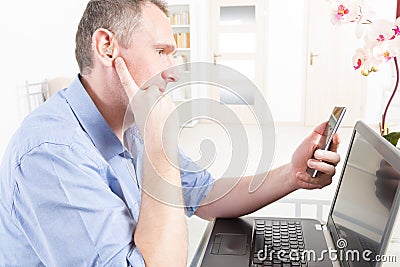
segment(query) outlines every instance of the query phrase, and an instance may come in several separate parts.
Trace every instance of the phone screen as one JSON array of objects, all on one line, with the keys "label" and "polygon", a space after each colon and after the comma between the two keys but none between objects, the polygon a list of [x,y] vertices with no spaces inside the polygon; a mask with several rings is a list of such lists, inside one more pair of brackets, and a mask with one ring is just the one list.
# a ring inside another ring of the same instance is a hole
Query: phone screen
[{"label": "phone screen", "polygon": [[[317,149],[329,150],[331,142],[332,142],[333,136],[336,132],[343,117],[346,111],[346,107],[334,107],[334,108],[330,116],[327,124],[324,130],[324,132],[319,141]],[[308,168],[307,171],[310,175],[311,177],[315,178],[317,174],[317,171],[313,169]]]}]

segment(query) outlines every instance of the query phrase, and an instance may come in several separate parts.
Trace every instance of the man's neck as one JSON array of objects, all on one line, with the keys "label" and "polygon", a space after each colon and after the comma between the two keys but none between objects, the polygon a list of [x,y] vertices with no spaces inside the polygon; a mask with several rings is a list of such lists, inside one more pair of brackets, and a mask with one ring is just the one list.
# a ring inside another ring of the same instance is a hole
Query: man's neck
[{"label": "man's neck", "polygon": [[103,117],[119,140],[123,143],[124,120],[125,116],[126,109],[126,105],[121,101],[122,97],[113,91],[116,89],[110,83],[103,79],[96,79],[91,75],[81,76],[81,81],[85,89],[92,100]]}]

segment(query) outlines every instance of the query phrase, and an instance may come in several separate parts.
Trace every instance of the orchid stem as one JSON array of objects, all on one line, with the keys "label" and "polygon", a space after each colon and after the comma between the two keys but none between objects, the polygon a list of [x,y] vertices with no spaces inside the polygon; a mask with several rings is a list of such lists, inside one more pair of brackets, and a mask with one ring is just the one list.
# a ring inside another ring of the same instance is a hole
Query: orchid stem
[{"label": "orchid stem", "polygon": [[394,61],[396,70],[396,81],[395,85],[394,90],[387,104],[383,115],[382,116],[382,129],[385,129],[386,127],[385,122],[388,109],[395,95],[398,88],[399,80],[399,69],[397,59],[397,57],[393,57]]}]

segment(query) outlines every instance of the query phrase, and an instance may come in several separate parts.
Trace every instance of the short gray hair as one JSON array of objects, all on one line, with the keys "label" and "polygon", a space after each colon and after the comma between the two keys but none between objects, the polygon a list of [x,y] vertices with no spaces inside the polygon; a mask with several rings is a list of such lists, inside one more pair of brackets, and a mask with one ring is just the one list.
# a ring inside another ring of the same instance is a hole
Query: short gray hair
[{"label": "short gray hair", "polygon": [[116,39],[122,46],[127,47],[131,45],[132,37],[134,31],[141,22],[142,8],[146,3],[151,3],[159,7],[168,17],[168,10],[166,2],[163,0],[91,0],[88,3],[80,21],[76,35],[76,42],[75,55],[81,74],[90,74],[93,66],[92,36],[97,29],[102,28],[109,30],[114,34]]}]

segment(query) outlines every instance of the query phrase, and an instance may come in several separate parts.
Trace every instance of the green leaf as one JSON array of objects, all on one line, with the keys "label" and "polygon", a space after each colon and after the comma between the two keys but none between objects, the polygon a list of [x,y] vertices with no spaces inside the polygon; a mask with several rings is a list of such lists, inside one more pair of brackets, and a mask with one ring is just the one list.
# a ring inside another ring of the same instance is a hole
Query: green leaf
[{"label": "green leaf", "polygon": [[400,138],[400,132],[393,132],[383,136],[386,140],[387,140],[392,144],[395,146],[397,146],[398,141]]}]

